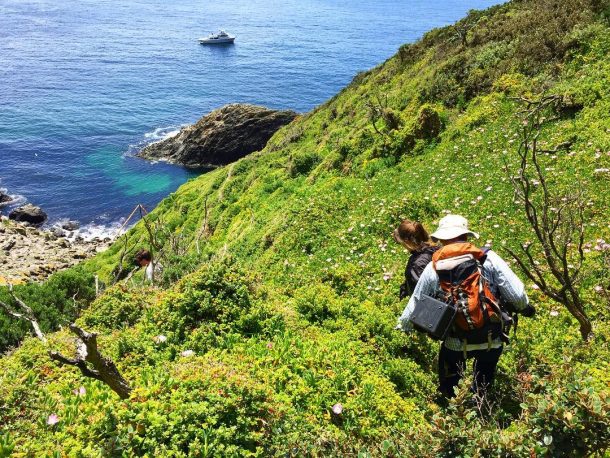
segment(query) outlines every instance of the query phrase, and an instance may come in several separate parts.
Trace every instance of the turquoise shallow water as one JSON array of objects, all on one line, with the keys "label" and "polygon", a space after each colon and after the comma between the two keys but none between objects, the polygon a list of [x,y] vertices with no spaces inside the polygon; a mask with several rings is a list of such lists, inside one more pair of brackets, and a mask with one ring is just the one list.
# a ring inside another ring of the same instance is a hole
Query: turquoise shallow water
[{"label": "turquoise shallow water", "polygon": [[[348,83],[357,72],[374,66],[391,56],[401,44],[415,40],[427,30],[456,21],[472,8],[484,8],[498,2],[485,0],[393,1],[288,0],[284,1],[238,0],[229,2],[138,0],[90,0],[70,1],[0,0],[0,187],[18,196],[17,202],[29,201],[41,206],[49,213],[51,222],[69,218],[88,224],[111,225],[126,217],[137,203],[152,207],[195,173],[163,163],[153,164],[133,157],[133,153],[144,144],[158,139],[219,106],[232,102],[247,102],[305,112],[326,100]],[[238,36],[234,46],[210,47],[198,45],[196,38],[222,27]]]}]

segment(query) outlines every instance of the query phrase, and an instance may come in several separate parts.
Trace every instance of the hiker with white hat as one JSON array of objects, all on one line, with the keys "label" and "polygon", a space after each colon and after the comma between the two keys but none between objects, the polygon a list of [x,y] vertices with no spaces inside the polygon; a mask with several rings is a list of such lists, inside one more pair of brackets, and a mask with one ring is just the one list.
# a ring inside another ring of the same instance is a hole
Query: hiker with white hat
[{"label": "hiker with white hat", "polygon": [[399,328],[407,332],[420,328],[414,318],[419,312],[414,314],[415,308],[429,306],[430,300],[454,313],[442,338],[438,367],[440,393],[447,397],[454,397],[454,391],[464,371],[466,360],[472,358],[474,376],[472,391],[482,396],[493,383],[497,364],[504,346],[508,342],[507,327],[511,320],[506,310],[533,317],[535,311],[529,302],[522,282],[499,255],[487,248],[481,249],[467,241],[471,237],[478,239],[479,235],[469,229],[467,219],[459,215],[447,215],[440,220],[437,230],[430,235],[432,239],[441,243],[442,247],[433,254],[432,261],[425,268],[399,320]]},{"label": "hiker with white hat", "polygon": [[452,240],[465,235],[474,237],[478,239],[480,235],[468,229],[468,220],[462,216],[449,214],[441,219],[437,230],[430,236],[434,240],[445,241],[450,244]]}]

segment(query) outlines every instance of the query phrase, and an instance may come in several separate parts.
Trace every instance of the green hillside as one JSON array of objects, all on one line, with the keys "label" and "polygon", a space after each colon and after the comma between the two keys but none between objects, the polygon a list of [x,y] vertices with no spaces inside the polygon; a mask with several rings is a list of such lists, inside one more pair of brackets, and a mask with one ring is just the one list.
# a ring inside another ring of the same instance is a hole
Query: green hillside
[{"label": "green hillside", "polygon": [[[159,251],[166,269],[157,287],[143,286],[141,278],[111,286],[82,313],[77,323],[99,333],[100,351],[113,359],[134,390],[124,401],[103,384],[82,376],[76,368],[56,365],[46,354],[52,348],[71,356],[74,341],[67,329],[48,334],[48,346],[31,337],[0,359],[0,456],[80,456],[584,456],[607,453],[610,442],[610,264],[608,192],[610,169],[610,3],[606,0],[517,0],[485,11],[474,11],[456,25],[432,31],[376,68],[356,76],[351,84],[329,101],[277,132],[264,150],[187,182],[110,249],[57,280],[70,303],[78,282],[89,282],[95,273],[108,285],[119,260],[144,246]],[[483,415],[465,402],[467,387],[448,406],[437,400],[435,360],[438,344],[422,335],[406,335],[393,329],[404,305],[397,298],[408,254],[392,241],[391,231],[402,218],[419,219],[431,228],[447,212],[464,214],[485,242],[504,257],[533,237],[509,177],[516,171],[525,100],[536,100],[545,95],[561,96],[538,140],[550,152],[540,157],[552,191],[568,197],[582,191],[586,197],[585,274],[579,290],[593,324],[593,338],[583,343],[577,323],[564,308],[527,283],[529,295],[540,311],[534,320],[522,319],[511,349],[502,356],[490,410]],[[14,288],[46,319],[44,287],[29,286]],[[54,315],[45,326],[55,328],[62,320]],[[53,413],[60,419],[54,426],[46,423]],[[66,305],[65,317],[76,313]]]}]

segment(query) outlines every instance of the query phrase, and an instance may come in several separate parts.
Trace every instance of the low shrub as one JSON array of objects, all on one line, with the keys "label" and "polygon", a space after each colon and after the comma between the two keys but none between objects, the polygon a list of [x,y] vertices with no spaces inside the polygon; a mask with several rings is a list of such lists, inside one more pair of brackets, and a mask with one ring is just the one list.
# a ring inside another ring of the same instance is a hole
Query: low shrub
[{"label": "low shrub", "polygon": [[[14,286],[14,294],[31,307],[44,333],[56,330],[60,326],[72,322],[79,314],[82,309],[86,308],[95,297],[95,281],[94,276],[79,268],[73,268],[55,274],[44,284],[32,283]],[[17,344],[27,335],[31,332],[29,323],[11,318],[0,309],[0,353]],[[0,300],[9,305],[15,305],[6,287],[0,287]]]},{"label": "low shrub", "polygon": [[187,333],[202,326],[209,329],[212,333],[217,334],[229,329],[229,325],[249,313],[251,307],[250,294],[254,284],[253,276],[238,268],[229,261],[215,261],[204,265],[196,272],[185,277],[175,286],[171,292],[166,293],[154,313],[154,319],[161,330],[172,334],[179,340],[183,340]]},{"label": "low shrub", "polygon": [[135,287],[131,288],[124,285],[116,285],[111,288],[107,289],[101,297],[94,301],[89,309],[84,314],[82,320],[86,326],[98,330],[112,330],[132,326],[142,317],[148,305],[154,300],[158,293],[155,289],[149,288]]},{"label": "low shrub", "polygon": [[288,165],[288,173],[291,177],[295,177],[301,175],[306,175],[319,163],[321,159],[316,152],[312,151],[307,151],[305,152],[293,153],[290,157]]}]

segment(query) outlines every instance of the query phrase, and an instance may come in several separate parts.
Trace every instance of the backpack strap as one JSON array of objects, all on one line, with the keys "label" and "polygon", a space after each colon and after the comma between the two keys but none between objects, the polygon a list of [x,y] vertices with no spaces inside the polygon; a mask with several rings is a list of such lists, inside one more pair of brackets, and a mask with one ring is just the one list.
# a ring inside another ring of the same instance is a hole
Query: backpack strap
[{"label": "backpack strap", "polygon": [[[501,297],[498,295],[498,303],[494,303],[490,301],[499,314],[502,320],[502,329],[500,338],[507,346],[510,342],[509,337],[511,327],[513,330],[513,337],[516,338],[518,323],[518,313],[508,312],[502,305]],[[485,254],[480,260],[480,264],[483,265],[491,248],[490,246],[485,246],[480,249]],[[504,312],[509,320],[504,319]]]},{"label": "backpack strap", "polygon": [[487,258],[487,255],[490,250],[491,252],[491,247],[487,246],[485,246],[481,248],[482,253],[483,251],[483,255],[479,260],[480,264],[483,265]]}]

